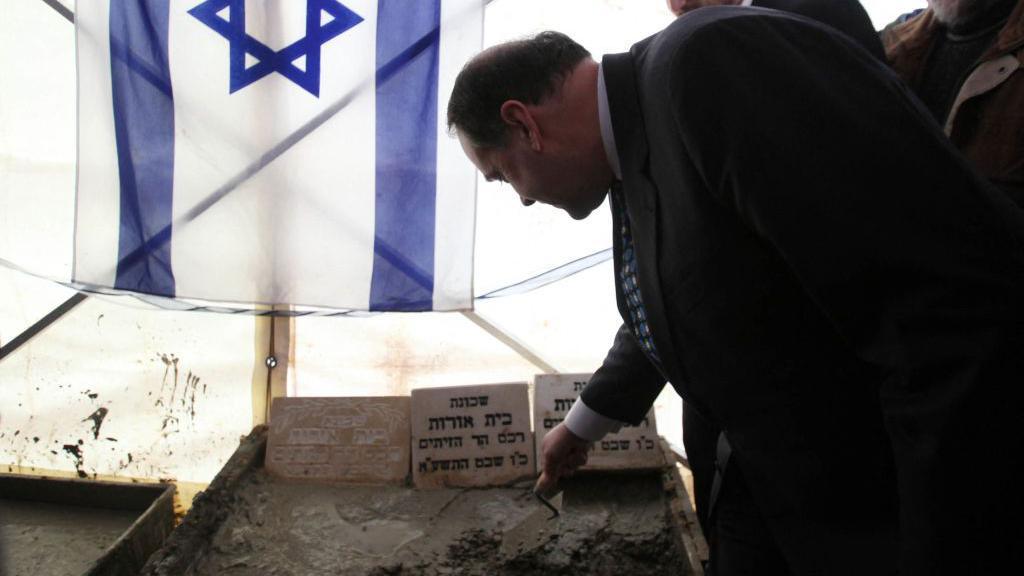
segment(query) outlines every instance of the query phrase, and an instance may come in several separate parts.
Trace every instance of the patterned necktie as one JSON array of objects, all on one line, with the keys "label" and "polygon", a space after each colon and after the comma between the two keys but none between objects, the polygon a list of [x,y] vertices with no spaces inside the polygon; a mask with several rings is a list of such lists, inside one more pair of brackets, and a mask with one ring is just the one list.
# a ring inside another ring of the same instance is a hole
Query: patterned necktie
[{"label": "patterned necktie", "polygon": [[612,190],[612,200],[619,215],[622,249],[620,270],[618,275],[623,295],[626,300],[631,329],[637,342],[657,367],[660,362],[648,325],[646,312],[643,303],[637,279],[637,268],[630,227],[630,221],[620,187],[616,185]]}]

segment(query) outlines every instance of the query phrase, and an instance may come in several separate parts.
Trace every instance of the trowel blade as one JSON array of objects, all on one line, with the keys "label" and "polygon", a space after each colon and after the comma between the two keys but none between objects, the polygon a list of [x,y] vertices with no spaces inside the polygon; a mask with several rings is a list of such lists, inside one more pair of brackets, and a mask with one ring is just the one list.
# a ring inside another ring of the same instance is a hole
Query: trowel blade
[{"label": "trowel blade", "polygon": [[562,496],[563,492],[560,491],[550,498],[546,498],[538,492],[534,492],[535,497],[539,500],[542,505],[552,513],[551,518],[555,518],[560,515],[562,508]]},{"label": "trowel blade", "polygon": [[[506,556],[514,556],[528,552],[538,547],[548,540],[552,534],[558,530],[559,524],[557,518],[562,508],[562,491],[558,493],[549,499],[542,499],[537,493],[533,493],[533,497],[536,503],[536,508],[530,512],[516,525],[504,533],[501,546],[501,553]],[[541,502],[545,502],[559,512],[553,514],[552,509]]]}]

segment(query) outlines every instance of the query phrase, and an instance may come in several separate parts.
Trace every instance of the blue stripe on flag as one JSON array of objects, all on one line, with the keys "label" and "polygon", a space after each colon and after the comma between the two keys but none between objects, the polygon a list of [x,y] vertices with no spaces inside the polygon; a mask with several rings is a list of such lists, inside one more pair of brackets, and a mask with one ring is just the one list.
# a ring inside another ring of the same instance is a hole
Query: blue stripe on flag
[{"label": "blue stripe on flag", "polygon": [[[432,309],[434,277],[434,243],[437,141],[437,104],[439,49],[440,0],[410,2],[398,0],[380,0],[378,4],[376,62],[386,63],[377,72],[376,101],[376,205],[374,259],[370,298],[370,310],[420,311]],[[412,47],[409,39],[420,39]]]},{"label": "blue stripe on flag", "polygon": [[169,0],[110,0],[110,42],[113,106],[120,181],[120,229],[118,261],[115,284],[116,288],[174,297],[175,291],[169,237],[171,232],[174,136],[174,114],[168,58]]}]

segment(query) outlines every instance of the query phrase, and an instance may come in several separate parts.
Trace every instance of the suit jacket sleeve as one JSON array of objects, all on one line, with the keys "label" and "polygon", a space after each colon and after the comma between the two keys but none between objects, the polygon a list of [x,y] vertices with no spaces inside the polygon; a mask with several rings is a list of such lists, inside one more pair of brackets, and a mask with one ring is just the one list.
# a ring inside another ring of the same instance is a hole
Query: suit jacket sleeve
[{"label": "suit jacket sleeve", "polygon": [[[888,374],[880,392],[898,469],[903,549],[901,574],[983,573],[1006,560],[1011,541],[1019,537],[1023,478],[1010,454],[1024,454],[1022,375],[1023,371],[1024,218],[1012,203],[972,172],[924,110],[892,74],[806,24],[780,17],[768,19],[733,18],[697,29],[654,62],[651,87],[664,79],[671,87],[665,101],[649,95],[650,115],[672,117],[684,151],[692,159],[709,193],[773,250],[856,353]],[[956,493],[966,498],[961,506],[952,506],[947,498]],[[1000,528],[1015,525],[1012,537]]]},{"label": "suit jacket sleeve", "polygon": [[645,417],[664,385],[666,381],[647,358],[627,326],[623,324],[616,334],[613,344],[601,366],[595,373],[581,394],[582,399],[586,406],[607,417],[636,425]]}]

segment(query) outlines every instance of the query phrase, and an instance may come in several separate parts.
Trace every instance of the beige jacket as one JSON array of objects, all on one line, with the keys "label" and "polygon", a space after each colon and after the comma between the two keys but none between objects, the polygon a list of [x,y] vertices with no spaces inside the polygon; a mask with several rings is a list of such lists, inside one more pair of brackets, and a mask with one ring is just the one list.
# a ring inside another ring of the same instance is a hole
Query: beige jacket
[{"label": "beige jacket", "polygon": [[[983,54],[960,88],[944,127],[948,136],[982,174],[1006,191],[1019,205],[1024,206],[1024,68],[1024,2],[1018,2],[994,44]],[[904,23],[889,25],[882,33],[882,40],[891,66],[913,89],[917,90],[933,41],[942,30],[932,11],[928,9]]]}]

